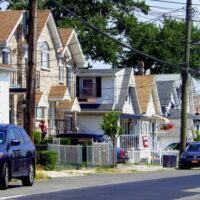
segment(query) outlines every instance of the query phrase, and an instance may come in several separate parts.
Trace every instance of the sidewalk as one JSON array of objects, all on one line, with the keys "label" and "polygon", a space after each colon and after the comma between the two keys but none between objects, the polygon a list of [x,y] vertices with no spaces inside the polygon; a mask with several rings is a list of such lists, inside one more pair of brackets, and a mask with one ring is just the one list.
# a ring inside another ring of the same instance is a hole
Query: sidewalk
[{"label": "sidewalk", "polygon": [[74,169],[70,170],[52,171],[41,171],[49,177],[51,178],[60,177],[61,177],[80,176],[96,174],[114,174],[127,173],[144,172],[168,170],[173,170],[176,168],[164,168],[161,166],[142,165],[117,165],[117,168],[89,168],[91,169],[83,168],[78,170]]}]

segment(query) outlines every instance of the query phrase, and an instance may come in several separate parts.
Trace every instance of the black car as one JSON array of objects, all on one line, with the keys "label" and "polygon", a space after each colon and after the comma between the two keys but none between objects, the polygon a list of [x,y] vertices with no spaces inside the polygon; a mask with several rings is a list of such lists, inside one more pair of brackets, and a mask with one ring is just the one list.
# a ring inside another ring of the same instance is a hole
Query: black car
[{"label": "black car", "polygon": [[12,125],[0,124],[0,189],[6,189],[8,188],[8,184],[12,177],[13,178],[19,179],[21,180],[23,185],[25,186],[29,186],[33,185],[34,181],[35,173],[35,148],[28,135],[25,130],[21,127],[14,125]]},{"label": "black car", "polygon": [[194,142],[189,144],[188,145],[183,153],[181,154],[179,166],[180,169],[190,169],[192,167],[200,167],[200,143],[198,142]]}]

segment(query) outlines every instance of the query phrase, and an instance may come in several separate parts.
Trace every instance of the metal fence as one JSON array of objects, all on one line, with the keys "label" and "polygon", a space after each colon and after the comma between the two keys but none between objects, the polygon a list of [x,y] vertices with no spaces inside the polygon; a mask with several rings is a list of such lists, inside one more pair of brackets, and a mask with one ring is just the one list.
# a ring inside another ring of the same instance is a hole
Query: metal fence
[{"label": "metal fence", "polygon": [[46,150],[53,151],[57,152],[58,157],[57,161],[58,165],[62,165],[66,168],[79,168],[83,166],[86,167],[90,168],[95,167],[108,167],[112,165],[113,163],[113,155],[112,157],[113,148],[107,143],[93,143],[95,144],[89,146],[75,145],[65,145],[53,144],[41,145],[37,145],[36,148],[38,151],[42,150]]},{"label": "metal fence", "polygon": [[146,149],[140,150],[130,149],[128,150],[129,162],[131,164],[155,164],[162,165],[163,163],[163,155],[173,155],[177,156],[177,161],[178,163],[179,151],[169,150],[144,150]]}]

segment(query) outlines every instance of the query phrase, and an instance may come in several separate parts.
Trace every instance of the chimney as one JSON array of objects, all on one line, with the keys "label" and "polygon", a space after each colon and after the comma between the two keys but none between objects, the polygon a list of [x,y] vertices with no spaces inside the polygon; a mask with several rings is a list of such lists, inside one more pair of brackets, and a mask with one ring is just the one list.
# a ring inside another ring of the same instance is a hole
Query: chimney
[{"label": "chimney", "polygon": [[144,62],[142,61],[138,61],[138,74],[140,75],[144,75],[145,70],[144,67]]}]

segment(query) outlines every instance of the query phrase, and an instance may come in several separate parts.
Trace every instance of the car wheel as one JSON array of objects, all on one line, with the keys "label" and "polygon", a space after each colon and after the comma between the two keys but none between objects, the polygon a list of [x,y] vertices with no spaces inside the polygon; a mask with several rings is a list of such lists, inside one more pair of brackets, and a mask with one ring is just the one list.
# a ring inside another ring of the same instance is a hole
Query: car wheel
[{"label": "car wheel", "polygon": [[30,163],[29,166],[28,175],[23,177],[22,180],[22,184],[25,186],[32,186],[34,182],[34,167],[32,163]]},{"label": "car wheel", "polygon": [[180,165],[179,164],[179,169],[186,169],[186,166]]},{"label": "car wheel", "polygon": [[2,178],[1,176],[0,179],[0,189],[4,189],[4,190],[8,188],[9,180],[9,167],[7,162],[5,162],[3,168]]}]

